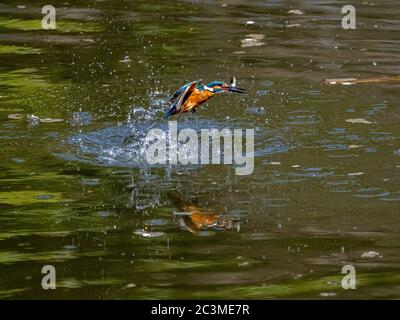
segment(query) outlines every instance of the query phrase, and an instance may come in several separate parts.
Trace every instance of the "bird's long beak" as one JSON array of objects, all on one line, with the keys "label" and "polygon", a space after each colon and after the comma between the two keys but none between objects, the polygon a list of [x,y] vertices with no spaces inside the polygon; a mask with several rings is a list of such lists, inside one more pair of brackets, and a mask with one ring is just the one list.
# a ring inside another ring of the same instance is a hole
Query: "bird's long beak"
[{"label": "bird's long beak", "polygon": [[245,94],[247,93],[247,90],[240,88],[235,87],[237,86],[228,86],[227,89],[227,91],[236,93]]}]

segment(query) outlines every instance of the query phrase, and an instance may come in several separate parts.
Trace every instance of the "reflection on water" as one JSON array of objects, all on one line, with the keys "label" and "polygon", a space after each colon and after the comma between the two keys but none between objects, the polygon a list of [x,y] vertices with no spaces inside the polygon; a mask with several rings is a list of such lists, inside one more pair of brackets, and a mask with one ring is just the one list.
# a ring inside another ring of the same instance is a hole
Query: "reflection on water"
[{"label": "reflection on water", "polygon": [[[399,84],[398,7],[389,2],[370,3],[356,0],[357,30],[344,30],[340,28],[341,8],[347,1],[320,2],[212,1],[203,2],[179,1],[88,2],[83,0],[69,4],[57,1],[59,29],[51,31],[40,30],[40,7],[34,3],[22,3],[10,0],[0,6],[0,298],[91,298],[95,299],[142,298],[398,298],[400,173]],[[168,124],[162,117],[169,95],[184,83],[194,79],[224,80],[234,76],[251,94],[244,96],[219,96],[193,114],[177,117],[179,128],[191,128],[198,131],[204,128],[250,128],[255,130],[255,170],[251,176],[236,176],[233,166],[218,165],[176,166],[148,166],[143,160],[143,139],[150,128],[166,129]],[[40,289],[41,269],[44,264],[53,264],[57,271],[57,289],[49,292]],[[340,289],[341,269],[344,264],[355,265],[357,272],[357,291]]]},{"label": "reflection on water", "polygon": [[183,201],[175,194],[170,194],[169,196],[172,200],[172,201],[179,211],[174,213],[175,220],[178,226],[183,229],[197,235],[213,235],[209,232],[210,230],[217,231],[233,230],[240,231],[240,221],[236,218],[218,214],[209,208],[201,208],[193,204],[188,204]]}]

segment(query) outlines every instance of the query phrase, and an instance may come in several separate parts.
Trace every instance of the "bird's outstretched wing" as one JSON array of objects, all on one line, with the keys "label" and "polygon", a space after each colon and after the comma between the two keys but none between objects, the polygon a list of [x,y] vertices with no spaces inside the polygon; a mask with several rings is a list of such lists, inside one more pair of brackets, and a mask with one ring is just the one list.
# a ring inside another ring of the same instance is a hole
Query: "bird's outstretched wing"
[{"label": "bird's outstretched wing", "polygon": [[196,87],[201,81],[202,80],[197,80],[199,81],[194,81],[183,86],[170,98],[172,105],[169,110],[165,113],[165,117],[168,117],[179,112],[186,101],[192,93]]},{"label": "bird's outstretched wing", "polygon": [[172,104],[176,104],[175,103],[178,99],[179,97],[187,88],[189,86],[193,83],[191,82],[192,83],[188,83],[179,88],[169,99]]},{"label": "bird's outstretched wing", "polygon": [[197,85],[197,81],[193,81],[195,82],[190,83],[182,93],[177,97],[177,101],[174,103],[176,107],[176,110],[179,111],[185,103],[196,87]]},{"label": "bird's outstretched wing", "polygon": [[200,84],[202,81],[201,79],[193,82],[191,82],[186,84],[180,88],[170,97],[170,101],[172,104],[176,104],[176,103],[179,99],[182,94],[194,83],[196,83],[196,85]]}]

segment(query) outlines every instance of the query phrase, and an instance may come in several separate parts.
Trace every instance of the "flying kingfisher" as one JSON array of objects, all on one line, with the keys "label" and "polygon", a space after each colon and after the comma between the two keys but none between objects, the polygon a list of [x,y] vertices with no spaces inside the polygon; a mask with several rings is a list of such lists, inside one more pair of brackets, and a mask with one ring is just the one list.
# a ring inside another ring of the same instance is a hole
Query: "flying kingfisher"
[{"label": "flying kingfisher", "polygon": [[206,85],[202,84],[202,80],[194,81],[184,85],[179,89],[171,96],[170,101],[172,105],[165,113],[164,117],[167,118],[178,113],[195,112],[197,107],[204,103],[214,96],[215,94],[229,92],[242,93],[246,93],[246,89],[236,88],[236,80],[234,77],[229,84],[219,81],[214,81]]}]

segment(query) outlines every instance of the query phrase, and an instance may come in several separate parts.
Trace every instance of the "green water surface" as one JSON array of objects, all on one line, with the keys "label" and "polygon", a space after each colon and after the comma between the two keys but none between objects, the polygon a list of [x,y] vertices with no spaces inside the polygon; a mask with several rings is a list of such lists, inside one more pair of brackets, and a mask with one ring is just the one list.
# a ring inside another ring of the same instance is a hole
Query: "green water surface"
[{"label": "green water surface", "polygon": [[[57,10],[57,29],[43,31],[41,24],[43,2],[6,0],[0,3],[0,299],[202,299],[268,299],[272,298],[365,299],[400,298],[400,82],[327,85],[322,80],[329,78],[367,78],[400,76],[400,4],[395,1],[352,1],[357,13],[357,30],[343,30],[341,8],[349,1],[250,1],[234,0],[184,1],[138,0],[88,1],[51,1]],[[192,128],[250,128],[255,130],[255,165],[253,175],[235,176],[235,165],[163,166],[150,167],[134,159],[138,146],[131,132],[144,132],[152,126],[166,127],[161,111],[167,107],[167,97],[185,83],[196,79],[228,81],[234,75],[239,86],[248,89],[249,95],[216,96],[195,113],[175,118],[181,125]],[[220,219],[225,227],[195,228],[178,213],[194,211]],[[43,265],[54,265],[57,273],[57,290],[42,290]],[[342,290],[343,265],[353,265],[357,272],[357,290]]]}]

